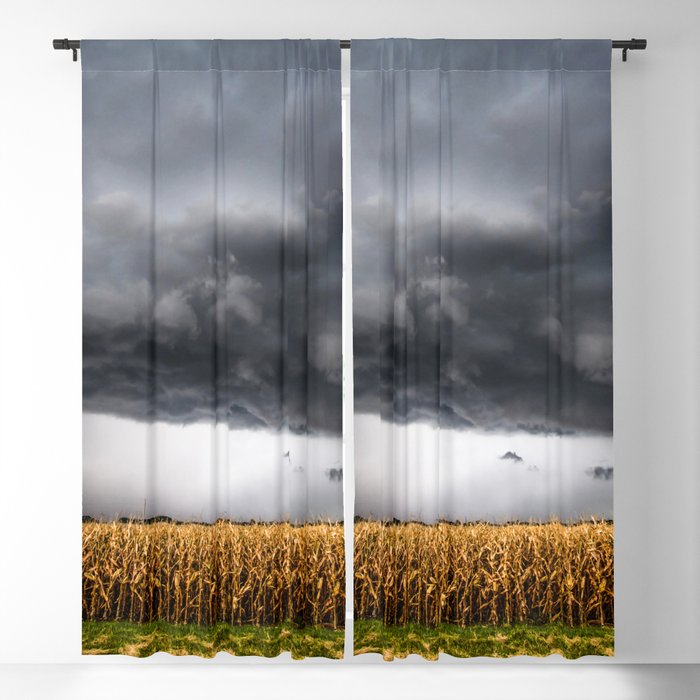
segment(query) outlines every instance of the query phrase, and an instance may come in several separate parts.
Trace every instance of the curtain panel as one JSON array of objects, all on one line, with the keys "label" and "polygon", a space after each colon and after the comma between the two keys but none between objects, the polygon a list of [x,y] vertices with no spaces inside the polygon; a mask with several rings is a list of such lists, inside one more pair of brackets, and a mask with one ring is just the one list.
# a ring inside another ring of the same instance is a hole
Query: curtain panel
[{"label": "curtain panel", "polygon": [[338,41],[83,41],[84,352],[83,653],[127,653],[141,656],[160,651],[210,656],[219,651],[250,655],[341,656],[343,647],[344,563],[342,523],[341,266],[342,251],[340,53]]},{"label": "curtain panel", "polygon": [[478,41],[385,39],[351,43],[355,507],[354,546],[354,653],[378,652],[388,659],[414,652],[433,659],[442,651],[457,656],[562,655],[613,654],[612,339],[610,103],[610,41]]}]

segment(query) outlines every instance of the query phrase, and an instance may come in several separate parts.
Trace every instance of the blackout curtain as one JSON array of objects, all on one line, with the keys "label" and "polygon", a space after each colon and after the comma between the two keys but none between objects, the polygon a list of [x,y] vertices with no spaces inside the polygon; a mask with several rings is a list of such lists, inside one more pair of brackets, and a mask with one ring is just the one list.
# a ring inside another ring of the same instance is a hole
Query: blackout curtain
[{"label": "blackout curtain", "polygon": [[219,651],[250,655],[341,656],[343,647],[344,593],[341,438],[341,182],[340,51],[338,41],[82,41],[84,217],[84,408],[83,653],[151,654],[156,651],[212,655]]},{"label": "blackout curtain", "polygon": [[612,341],[610,104],[610,41],[475,41],[384,39],[352,42],[352,139],[355,507],[354,616],[355,653],[379,652],[387,659],[415,652],[434,659],[441,651],[457,656],[561,655],[613,654]]}]

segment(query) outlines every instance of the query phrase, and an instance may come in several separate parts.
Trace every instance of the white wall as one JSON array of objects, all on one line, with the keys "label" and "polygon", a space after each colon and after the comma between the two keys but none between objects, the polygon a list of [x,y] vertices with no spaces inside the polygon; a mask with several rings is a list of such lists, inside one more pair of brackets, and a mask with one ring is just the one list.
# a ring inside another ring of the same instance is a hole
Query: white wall
[{"label": "white wall", "polygon": [[648,51],[631,53],[625,65],[616,51],[613,60],[613,144],[615,359],[616,658],[614,662],[700,662],[700,479],[698,472],[700,411],[698,257],[700,164],[699,129],[700,5],[692,0],[641,1],[487,0],[326,0],[254,0],[121,0],[107,3],[96,0],[6,0],[1,9],[3,36],[0,45],[0,205],[3,216],[0,279],[0,661],[93,663],[80,657],[81,301],[80,69],[67,52],[54,52],[52,38],[232,38],[321,37],[356,38],[391,36],[474,38],[648,38]]}]

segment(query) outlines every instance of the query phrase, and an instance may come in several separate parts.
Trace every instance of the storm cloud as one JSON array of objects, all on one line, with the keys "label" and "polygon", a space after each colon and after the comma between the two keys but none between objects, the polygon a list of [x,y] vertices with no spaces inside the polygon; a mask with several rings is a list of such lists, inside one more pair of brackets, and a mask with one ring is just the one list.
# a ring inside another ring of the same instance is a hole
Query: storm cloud
[{"label": "storm cloud", "polygon": [[[572,58],[574,69],[534,70],[463,70],[430,62],[436,55],[459,64],[460,47],[440,49],[429,42],[388,42],[379,51],[385,63],[370,69],[361,44],[353,45],[352,96],[353,238],[355,410],[398,424],[420,422],[453,429],[561,435],[612,432],[612,322],[610,120],[609,73],[602,67],[610,46],[584,49],[602,65],[592,70],[576,69],[579,54]],[[530,48],[504,46],[528,42],[501,42],[497,57]]]},{"label": "storm cloud", "polygon": [[[232,428],[286,430],[291,432],[341,435],[341,318],[342,222],[339,70],[315,64],[284,71],[255,65],[256,70],[185,70],[123,71],[101,65],[91,71],[89,45],[84,83],[84,411],[134,419],[184,424],[215,420]],[[161,64],[181,60],[178,47],[156,42]],[[209,55],[211,42],[193,43],[186,50]],[[303,52],[291,43],[283,50]]]},{"label": "storm cloud", "polygon": [[591,467],[586,470],[586,473],[594,479],[599,480],[603,480],[608,481],[612,479],[614,470],[612,466],[594,466],[596,467]]}]

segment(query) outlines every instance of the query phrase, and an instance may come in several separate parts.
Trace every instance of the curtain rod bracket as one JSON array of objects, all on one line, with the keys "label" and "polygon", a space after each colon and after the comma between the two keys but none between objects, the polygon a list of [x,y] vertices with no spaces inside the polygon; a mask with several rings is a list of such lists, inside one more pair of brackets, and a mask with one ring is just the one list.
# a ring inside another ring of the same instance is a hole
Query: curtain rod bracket
[{"label": "curtain rod bracket", "polygon": [[56,50],[72,50],[72,58],[73,62],[78,62],[78,50],[80,47],[80,40],[70,40],[67,38],[62,39],[53,39],[53,48]]},{"label": "curtain rod bracket", "polygon": [[[623,62],[627,62],[627,55],[628,47],[624,47],[622,50],[622,60]],[[636,42],[636,39],[633,37],[630,42]]]}]

